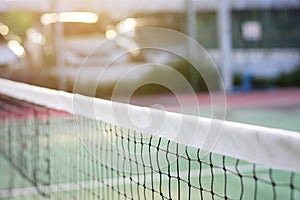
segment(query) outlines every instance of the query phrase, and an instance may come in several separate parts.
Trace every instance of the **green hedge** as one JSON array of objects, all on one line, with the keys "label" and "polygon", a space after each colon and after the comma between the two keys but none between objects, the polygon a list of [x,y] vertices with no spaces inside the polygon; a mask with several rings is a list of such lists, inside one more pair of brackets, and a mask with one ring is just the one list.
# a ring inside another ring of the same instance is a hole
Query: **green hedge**
[{"label": "green hedge", "polygon": [[[171,93],[171,90],[167,88],[170,84],[174,90],[172,92],[181,93],[187,93],[187,86],[192,86],[195,92],[204,91],[208,91],[207,86],[201,75],[185,60],[182,60],[177,62],[166,64],[169,67],[164,67],[160,65],[153,66],[149,72],[139,77],[134,81],[130,80],[123,80],[119,86],[121,85],[121,89],[117,95],[127,95],[131,87],[138,86],[142,86],[135,90],[134,95],[147,95]],[[29,67],[20,69],[12,68],[7,68],[0,70],[0,77],[8,78],[9,79],[49,88],[58,89],[58,77],[51,72],[51,68],[47,67],[41,68],[32,68]],[[76,93],[95,96],[102,98],[110,98],[114,89],[115,89],[116,83],[104,83],[98,84],[91,81],[89,82],[79,82]],[[219,86],[218,76],[214,69],[212,69],[205,65],[203,65],[200,73],[204,73],[209,76],[208,80],[211,87],[215,90],[217,90]],[[180,73],[188,83],[188,84],[176,79],[177,78],[171,75],[174,73],[173,69]],[[67,86],[66,91],[73,92],[74,80],[67,80]],[[96,85],[97,87],[95,91],[89,91],[95,87]],[[148,84],[143,84],[148,81],[154,83]],[[196,80],[192,84],[192,78]],[[156,83],[161,83],[161,85],[157,84]],[[197,88],[194,84],[197,84]]]}]

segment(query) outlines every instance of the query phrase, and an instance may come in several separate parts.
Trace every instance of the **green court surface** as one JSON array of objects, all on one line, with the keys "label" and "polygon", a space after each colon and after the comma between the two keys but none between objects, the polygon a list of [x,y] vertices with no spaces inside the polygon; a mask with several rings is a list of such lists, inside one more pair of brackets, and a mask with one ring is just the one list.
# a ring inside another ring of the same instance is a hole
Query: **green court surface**
[{"label": "green court surface", "polygon": [[[110,125],[90,120],[85,120],[75,125],[71,119],[63,121],[53,121],[48,124],[30,124],[25,130],[34,131],[32,135],[23,135],[21,140],[15,123],[9,135],[1,135],[1,150],[6,152],[6,156],[1,153],[0,162],[0,170],[2,177],[0,183],[0,194],[2,198],[17,199],[63,199],[77,198],[82,199],[162,199],[166,198],[181,199],[220,199],[228,198],[233,199],[300,199],[300,175],[284,171],[274,170],[240,160],[215,154],[209,154],[204,157],[200,156],[199,150],[191,147],[187,148],[167,140],[155,137],[143,136],[142,134],[114,127]],[[40,196],[29,181],[23,178],[14,167],[8,163],[7,155],[13,159],[12,163],[22,164],[21,171],[30,179],[36,179],[38,188],[47,196]],[[37,129],[40,133],[38,137],[34,133]],[[9,192],[13,192],[14,196],[9,198]],[[6,125],[3,129],[10,129]],[[12,190],[7,189],[12,186]]]},{"label": "green court surface", "polygon": [[245,123],[274,128],[278,128],[282,129],[295,131],[300,132],[300,106],[292,106],[294,107],[270,108],[254,108],[250,109],[245,108],[241,109],[232,109],[227,111],[227,115],[226,119],[230,121]]}]

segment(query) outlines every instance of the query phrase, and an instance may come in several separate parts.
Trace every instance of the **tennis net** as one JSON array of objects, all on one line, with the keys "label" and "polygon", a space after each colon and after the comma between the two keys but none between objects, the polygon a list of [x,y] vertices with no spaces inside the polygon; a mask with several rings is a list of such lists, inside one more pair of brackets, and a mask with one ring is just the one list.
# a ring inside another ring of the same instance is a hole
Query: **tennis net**
[{"label": "tennis net", "polygon": [[[201,141],[202,137],[196,137],[209,126],[210,120],[198,117],[187,116],[179,131],[175,130],[177,122],[182,121],[182,115],[174,113],[160,111],[67,93],[0,79],[0,171],[2,178],[0,185],[0,198],[21,199],[128,199],[300,199],[300,137],[299,133],[281,130],[224,122],[221,134],[212,149],[206,149],[207,155],[203,155],[202,148],[207,147]],[[149,111],[153,113],[151,122],[163,115],[165,120],[164,125],[153,134],[146,128],[136,128],[118,115],[119,111],[132,113],[131,118],[141,125],[149,119]],[[196,129],[192,137],[188,132]]]}]

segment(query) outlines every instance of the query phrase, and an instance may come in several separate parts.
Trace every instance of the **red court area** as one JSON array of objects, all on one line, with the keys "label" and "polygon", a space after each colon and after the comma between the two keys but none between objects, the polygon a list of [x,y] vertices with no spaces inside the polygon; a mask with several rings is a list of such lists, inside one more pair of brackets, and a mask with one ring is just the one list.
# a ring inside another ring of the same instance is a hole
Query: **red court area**
[{"label": "red court area", "polygon": [[[227,94],[225,98],[226,100],[226,105],[227,109],[243,108],[278,107],[289,107],[300,106],[300,88],[290,88],[286,89],[277,89],[261,90],[246,92]],[[201,93],[196,96],[187,94],[165,95],[146,96],[140,97],[135,97],[131,98],[130,102],[131,104],[149,107],[157,107],[152,105],[158,104],[163,106],[166,110],[177,111],[181,107],[189,107],[191,108],[197,104],[201,107],[206,107],[211,105],[211,96],[206,93]],[[220,99],[216,93],[216,98],[220,103]]]}]

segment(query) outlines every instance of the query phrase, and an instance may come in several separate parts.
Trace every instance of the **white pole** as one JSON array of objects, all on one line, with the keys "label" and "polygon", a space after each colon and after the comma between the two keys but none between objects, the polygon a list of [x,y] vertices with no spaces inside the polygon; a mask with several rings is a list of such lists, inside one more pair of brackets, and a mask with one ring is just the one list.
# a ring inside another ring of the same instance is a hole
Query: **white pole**
[{"label": "white pole", "polygon": [[187,21],[188,35],[195,40],[197,40],[197,9],[196,5],[195,0],[186,0],[187,19]]},{"label": "white pole", "polygon": [[[54,29],[55,29],[54,33],[55,43],[55,51],[56,63],[57,71],[58,85],[58,89],[63,90],[67,89],[66,88],[65,72],[64,53],[65,46],[64,39],[64,28],[62,23],[58,20],[56,21]],[[55,12],[58,13],[60,12],[59,1],[56,1],[55,8]]]},{"label": "white pole", "polygon": [[228,0],[220,0],[219,3],[220,1],[218,12],[218,28],[219,44],[219,48],[221,56],[220,55],[221,61],[221,67],[222,75],[224,80],[224,84],[226,92],[231,92],[233,88],[233,84],[232,63],[232,45],[231,18],[231,14],[230,1]]},{"label": "white pole", "polygon": [[[187,30],[188,36],[192,38],[197,41],[197,8],[195,2],[195,0],[186,0],[186,4],[187,20]],[[195,74],[195,70],[190,69],[190,80],[193,87],[196,92],[200,91],[199,90],[199,81],[198,77],[200,76],[199,74]],[[188,56],[191,58],[189,59],[194,59],[198,56],[196,54],[195,56],[195,51],[192,47],[194,46],[189,42],[188,47]]]}]

